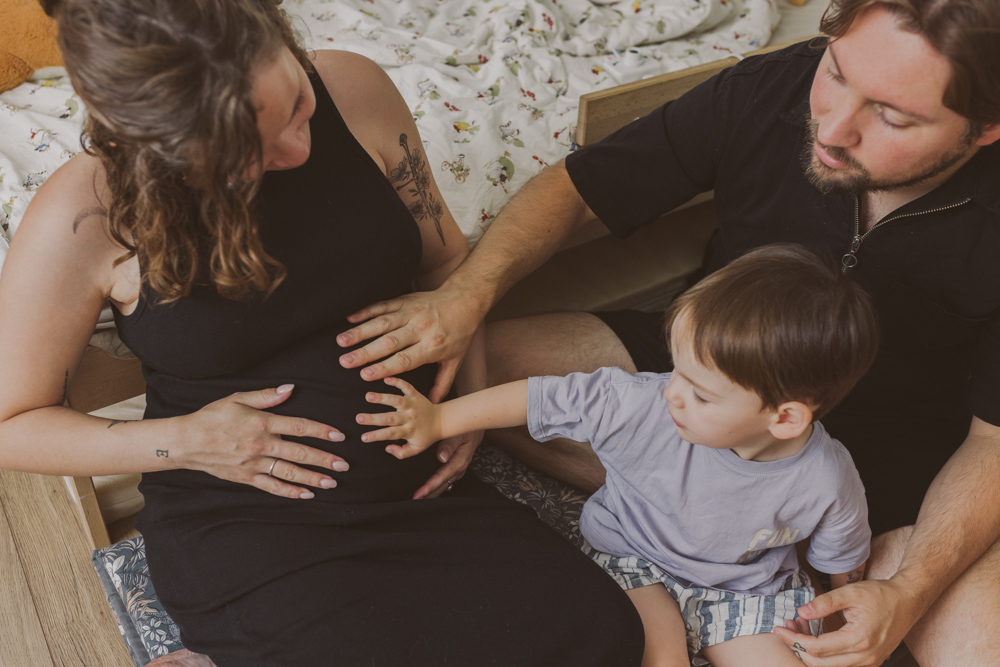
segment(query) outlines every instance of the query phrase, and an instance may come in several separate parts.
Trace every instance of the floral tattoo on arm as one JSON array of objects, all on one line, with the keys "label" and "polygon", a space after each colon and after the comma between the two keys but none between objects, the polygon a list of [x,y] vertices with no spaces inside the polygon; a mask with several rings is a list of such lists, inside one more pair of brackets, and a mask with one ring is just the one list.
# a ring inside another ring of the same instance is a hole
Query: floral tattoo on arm
[{"label": "floral tattoo on arm", "polygon": [[434,197],[430,189],[431,177],[423,152],[419,149],[409,150],[406,134],[400,134],[400,144],[405,153],[405,158],[394,168],[390,170],[389,181],[395,185],[397,191],[408,187],[407,193],[416,198],[407,206],[411,214],[417,221],[429,218],[433,219],[436,230],[444,245],[445,240],[440,221],[444,212],[443,204]]}]

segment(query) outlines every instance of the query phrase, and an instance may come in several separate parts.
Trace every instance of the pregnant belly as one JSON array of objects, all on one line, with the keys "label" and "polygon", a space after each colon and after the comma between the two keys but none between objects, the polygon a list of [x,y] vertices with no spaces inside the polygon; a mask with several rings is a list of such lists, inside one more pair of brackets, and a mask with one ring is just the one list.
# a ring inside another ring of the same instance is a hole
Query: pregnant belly
[{"label": "pregnant belly", "polygon": [[[183,379],[147,372],[148,387],[146,419],[189,414],[214,401],[238,392],[253,391],[288,383],[295,385],[290,397],[283,403],[266,411],[274,414],[310,419],[340,430],[346,437],[341,443],[308,438],[283,437],[342,457],[351,466],[347,472],[321,471],[337,480],[337,487],[332,489],[311,488],[316,495],[314,501],[337,503],[382,502],[408,499],[440,466],[433,447],[414,457],[398,460],[384,451],[387,442],[366,443],[361,440],[362,433],[374,429],[356,424],[356,414],[363,412],[385,412],[392,408],[366,402],[366,392],[398,393],[382,381],[364,382],[357,369],[343,369],[338,364],[320,363],[313,357],[310,362],[291,369],[286,365],[280,375],[268,367],[220,379]],[[144,475],[144,492],[155,494],[155,486],[183,486],[191,491],[245,493],[253,487],[224,481],[199,471],[182,470]],[[432,384],[437,366],[425,366],[399,376],[426,394]]]}]

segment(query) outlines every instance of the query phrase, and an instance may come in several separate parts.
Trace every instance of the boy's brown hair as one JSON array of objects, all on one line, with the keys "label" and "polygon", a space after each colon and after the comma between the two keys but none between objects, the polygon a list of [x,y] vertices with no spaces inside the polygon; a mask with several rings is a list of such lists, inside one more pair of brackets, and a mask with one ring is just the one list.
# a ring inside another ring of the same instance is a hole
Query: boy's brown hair
[{"label": "boy's brown hair", "polygon": [[691,329],[694,356],[705,366],[719,370],[733,382],[759,395],[764,409],[775,409],[786,401],[800,401],[812,407],[815,419],[823,416],[847,394],[871,366],[878,348],[878,318],[871,297],[857,284],[842,274],[835,264],[823,260],[799,245],[779,244],[757,248],[704,279],[677,298],[666,312],[666,329],[668,345],[673,322],[682,317]]}]

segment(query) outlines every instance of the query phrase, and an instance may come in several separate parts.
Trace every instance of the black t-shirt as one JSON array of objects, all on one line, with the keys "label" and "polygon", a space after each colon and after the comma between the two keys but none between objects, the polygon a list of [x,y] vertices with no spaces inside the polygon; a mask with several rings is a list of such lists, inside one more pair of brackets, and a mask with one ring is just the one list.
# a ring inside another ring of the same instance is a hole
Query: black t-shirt
[{"label": "black t-shirt", "polygon": [[[700,193],[714,188],[719,227],[708,270],[714,270],[757,246],[778,242],[800,243],[820,255],[842,257],[850,248],[857,218],[856,198],[850,195],[823,195],[805,179],[801,157],[808,135],[809,92],[823,49],[801,44],[764,56],[749,58],[602,141],[571,154],[565,163],[573,182],[588,205],[616,236],[625,236]],[[871,425],[883,416],[896,415],[895,423],[917,420],[950,422],[959,442],[938,443],[949,450],[959,446],[972,413],[989,423],[1000,426],[1000,147],[984,147],[946,183],[888,215],[886,223],[865,236],[849,274],[874,296],[880,312],[882,336],[878,358],[869,374],[823,423],[856,420]]]},{"label": "black t-shirt", "polygon": [[[847,272],[872,294],[879,310],[882,333],[879,353],[873,367],[848,396],[822,419],[829,432],[848,446],[868,493],[871,527],[876,534],[914,522],[925,495],[937,472],[965,439],[972,415],[1000,426],[1000,147],[984,147],[943,185],[888,215],[885,224],[871,230],[856,253],[857,264]],[[856,199],[849,195],[824,196],[806,180],[800,157],[808,137],[809,92],[823,49],[797,45],[772,54],[747,59],[603,141],[570,155],[566,163],[570,176],[588,205],[616,235],[624,236],[703,191],[714,189],[719,228],[706,269],[711,272],[757,246],[778,242],[800,243],[820,255],[842,257],[851,247],[857,216]]]}]

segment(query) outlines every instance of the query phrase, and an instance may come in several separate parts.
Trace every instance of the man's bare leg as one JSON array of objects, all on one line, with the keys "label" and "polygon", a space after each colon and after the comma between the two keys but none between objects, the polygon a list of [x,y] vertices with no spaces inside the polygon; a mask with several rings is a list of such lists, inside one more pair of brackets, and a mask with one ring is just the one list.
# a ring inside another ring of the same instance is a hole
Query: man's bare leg
[{"label": "man's bare leg", "polygon": [[[633,373],[636,369],[625,347],[608,326],[591,313],[557,313],[505,320],[487,325],[487,355],[490,386],[539,375],[565,375],[572,372],[592,372],[603,366],[617,366]],[[489,431],[488,439],[531,467],[590,492],[594,491],[604,483],[605,471],[588,444],[562,439],[539,443],[531,438],[526,427]]]},{"label": "man's bare leg", "polygon": [[[905,641],[920,667],[943,667],[955,665],[982,667],[1000,665],[1000,644],[996,639],[1000,632],[1000,543],[994,545],[954,582],[909,633]],[[904,527],[879,536],[873,540],[867,579],[887,579],[897,570],[913,527]]]}]

